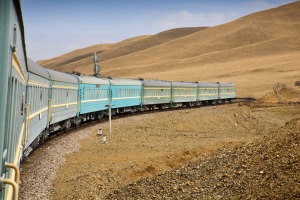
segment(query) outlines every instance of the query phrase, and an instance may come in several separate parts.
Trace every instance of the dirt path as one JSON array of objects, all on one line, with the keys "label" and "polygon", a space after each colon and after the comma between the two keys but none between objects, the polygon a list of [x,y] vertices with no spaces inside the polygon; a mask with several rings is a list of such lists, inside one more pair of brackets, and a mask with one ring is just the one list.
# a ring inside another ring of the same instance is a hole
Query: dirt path
[{"label": "dirt path", "polygon": [[[107,136],[108,144],[102,144],[102,138],[96,135],[98,128],[102,128],[108,134],[108,123],[97,124],[87,130],[62,136],[58,141],[64,140],[68,147],[76,146],[80,140],[73,141],[72,135],[76,137],[84,135],[80,147],[59,156],[63,157],[67,154],[66,159],[55,162],[58,167],[49,167],[51,172],[43,172],[53,174],[49,177],[52,187],[47,188],[52,190],[51,194],[44,195],[42,199],[46,198],[53,199],[101,199],[117,187],[128,185],[142,178],[154,176],[210,154],[216,150],[249,143],[260,137],[268,131],[274,130],[300,113],[300,108],[280,107],[250,109],[246,106],[230,105],[222,105],[192,109],[172,111],[138,115],[113,120],[113,133]],[[34,159],[23,167],[27,174],[23,174],[22,179],[30,184],[28,169],[35,168],[36,161],[48,151],[41,148],[35,154]],[[60,150],[58,154],[65,149],[51,140],[51,148],[57,145]],[[34,191],[35,197],[39,197],[38,192],[48,190],[41,187]],[[34,199],[30,194],[23,199]],[[44,162],[48,162],[46,158]],[[49,166],[53,166],[53,162]]]}]

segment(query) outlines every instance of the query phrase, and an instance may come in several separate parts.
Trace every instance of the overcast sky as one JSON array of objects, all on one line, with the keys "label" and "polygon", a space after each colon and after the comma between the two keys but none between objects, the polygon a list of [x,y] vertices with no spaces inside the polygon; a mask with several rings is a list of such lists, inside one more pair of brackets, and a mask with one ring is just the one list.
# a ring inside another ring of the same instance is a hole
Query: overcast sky
[{"label": "overcast sky", "polygon": [[21,0],[25,30],[26,43],[28,56],[36,61],[51,58],[68,52],[77,49],[100,43],[114,43],[129,38],[142,35],[155,34],[165,30],[180,27],[213,26],[231,21],[242,16],[255,12],[275,7],[295,1],[296,0],[190,0]]}]

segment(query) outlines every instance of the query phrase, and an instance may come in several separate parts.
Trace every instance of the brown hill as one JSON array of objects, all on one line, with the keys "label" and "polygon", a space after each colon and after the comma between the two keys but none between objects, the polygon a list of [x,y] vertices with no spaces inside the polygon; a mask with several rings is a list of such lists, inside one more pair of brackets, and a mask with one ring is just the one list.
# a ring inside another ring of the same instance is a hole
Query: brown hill
[{"label": "brown hill", "polygon": [[145,36],[140,36],[127,39],[117,43],[107,44],[100,44],[91,46],[73,51],[57,57],[47,60],[43,60],[38,62],[38,63],[47,68],[55,69],[61,71],[65,71],[60,68],[60,67],[73,62],[83,59],[88,59],[90,63],[91,62],[91,58],[93,53],[95,52],[99,54],[110,49],[113,49],[121,47],[126,45],[130,45],[130,44],[140,40],[148,37],[147,35]]},{"label": "brown hill", "polygon": [[[141,44],[141,47],[133,43],[130,46],[135,50],[129,50],[123,47],[116,49],[103,52],[107,59],[101,63],[103,76],[109,75],[115,77],[139,77],[189,81],[228,81],[235,82],[238,87],[238,93],[241,95],[261,95],[271,88],[274,83],[278,82],[282,82],[288,85],[293,85],[295,80],[300,76],[300,2],[298,1],[293,3],[264,11],[258,12],[238,19],[232,22],[202,30],[155,45],[149,45]],[[64,71],[70,71],[74,70],[89,74],[93,68],[84,59],[70,64],[60,66],[58,69]],[[138,43],[146,41],[151,44],[151,37],[149,37],[138,41]],[[118,56],[112,56],[107,52],[113,52],[112,54]],[[145,46],[149,48],[142,48]]]},{"label": "brown hill", "polygon": [[191,28],[180,28],[168,30],[149,37],[143,39],[125,46],[122,46],[119,48],[114,49],[103,52],[102,57],[102,61],[108,60],[114,58],[126,55],[140,51],[159,45],[178,38],[194,33],[207,28],[208,27],[193,27]]},{"label": "brown hill", "polygon": [[42,61],[39,63],[45,67],[55,69],[61,71],[70,71],[76,66],[84,66],[91,65],[91,56],[93,52],[99,53],[102,61],[107,60],[121,56],[126,55],[149,48],[169,41],[174,39],[188,35],[206,28],[207,27],[193,27],[189,28],[180,28],[168,30],[157,34],[152,36],[143,36],[131,38],[114,44],[101,44],[92,46],[82,49],[76,50],[58,57],[57,58],[53,58],[47,61]]}]

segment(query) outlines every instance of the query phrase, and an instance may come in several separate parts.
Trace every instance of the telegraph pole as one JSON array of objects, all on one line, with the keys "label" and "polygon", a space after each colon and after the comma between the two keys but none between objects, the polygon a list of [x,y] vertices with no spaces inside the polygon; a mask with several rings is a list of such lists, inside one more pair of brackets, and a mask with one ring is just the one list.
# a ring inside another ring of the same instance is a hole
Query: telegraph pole
[{"label": "telegraph pole", "polygon": [[100,71],[101,69],[99,64],[100,58],[95,52],[93,56],[94,70],[94,76],[99,78],[100,76]]}]

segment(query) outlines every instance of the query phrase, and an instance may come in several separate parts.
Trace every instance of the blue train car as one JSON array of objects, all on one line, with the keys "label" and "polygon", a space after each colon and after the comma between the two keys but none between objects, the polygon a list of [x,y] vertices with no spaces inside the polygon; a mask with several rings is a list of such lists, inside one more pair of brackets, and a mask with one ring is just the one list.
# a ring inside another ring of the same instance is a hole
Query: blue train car
[{"label": "blue train car", "polygon": [[51,70],[47,69],[50,75],[50,88],[49,99],[50,97],[49,106],[49,122],[50,128],[49,126],[50,133],[58,130],[70,128],[72,123],[76,123],[75,119],[77,115],[78,107],[78,80],[75,76],[64,73]]},{"label": "blue train car", "polygon": [[150,108],[154,108],[154,106],[161,108],[170,104],[172,100],[172,96],[171,95],[172,91],[172,87],[171,82],[154,80],[143,80],[142,82],[143,86],[142,101],[142,105],[147,107]]},{"label": "blue train car", "polygon": [[217,101],[218,99],[218,83],[200,82],[198,84],[198,101],[201,102],[206,102]]},{"label": "blue train car", "polygon": [[107,106],[109,103],[109,97],[110,83],[108,79],[96,78],[97,77],[87,76],[82,75],[80,76],[75,76],[78,78],[79,84],[79,93],[78,93],[80,101],[79,102],[79,114],[83,119],[84,121],[90,119],[95,119],[96,116],[100,120],[106,112],[104,112],[108,110]]},{"label": "blue train car", "polygon": [[18,0],[0,0],[0,7],[0,73],[0,139],[0,199],[7,199],[18,198],[18,167],[22,155],[24,138],[25,136],[25,107],[27,72],[27,64],[25,46],[23,24],[21,12],[20,3]]},{"label": "blue train car", "polygon": [[232,100],[236,98],[236,88],[235,84],[231,83],[218,83],[219,87],[219,99],[222,100],[227,101]]},{"label": "blue train car", "polygon": [[174,105],[189,105],[196,104],[197,101],[198,85],[197,83],[183,82],[171,82],[172,86],[172,101]]},{"label": "blue train car", "polygon": [[128,79],[109,79],[109,80],[111,84],[111,105],[113,110],[118,113],[131,112],[141,108],[141,103],[142,83],[140,80]]},{"label": "blue train car", "polygon": [[26,120],[26,128],[25,147],[26,151],[24,153],[26,157],[29,154],[31,150],[39,144],[39,140],[45,138],[49,135],[45,130],[48,124],[48,105],[49,97],[48,99],[50,85],[49,74],[46,70],[28,58],[28,70],[27,95],[27,99],[26,97],[27,102],[26,107],[27,105]]}]

